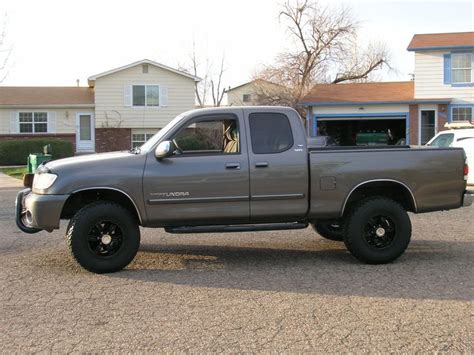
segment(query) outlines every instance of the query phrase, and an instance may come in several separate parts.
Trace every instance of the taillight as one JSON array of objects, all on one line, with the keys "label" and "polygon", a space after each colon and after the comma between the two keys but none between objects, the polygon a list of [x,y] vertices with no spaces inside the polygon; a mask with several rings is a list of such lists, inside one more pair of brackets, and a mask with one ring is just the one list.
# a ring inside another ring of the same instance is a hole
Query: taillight
[{"label": "taillight", "polygon": [[467,180],[469,172],[469,167],[467,163],[468,162],[465,162],[463,172],[465,181],[466,180]]}]

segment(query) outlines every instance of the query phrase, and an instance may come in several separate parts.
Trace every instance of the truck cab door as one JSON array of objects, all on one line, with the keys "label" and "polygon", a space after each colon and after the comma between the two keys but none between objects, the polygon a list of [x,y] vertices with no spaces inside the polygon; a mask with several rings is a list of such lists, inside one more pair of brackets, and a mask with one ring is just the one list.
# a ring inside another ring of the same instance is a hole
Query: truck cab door
[{"label": "truck cab door", "polygon": [[247,145],[245,140],[243,114],[241,109],[234,109],[228,113],[210,114],[198,114],[185,118],[181,126],[163,138],[174,142],[175,150],[172,156],[158,160],[152,150],[147,157],[143,180],[143,189],[148,221],[150,225],[163,226],[178,226],[212,224],[235,222],[249,222],[249,172]]},{"label": "truck cab door", "polygon": [[306,138],[300,117],[294,110],[277,108],[250,108],[244,110],[249,138],[250,188],[250,210],[251,220],[255,222],[262,221],[274,222],[294,221],[306,216],[309,204],[308,189],[308,160],[306,144]]}]

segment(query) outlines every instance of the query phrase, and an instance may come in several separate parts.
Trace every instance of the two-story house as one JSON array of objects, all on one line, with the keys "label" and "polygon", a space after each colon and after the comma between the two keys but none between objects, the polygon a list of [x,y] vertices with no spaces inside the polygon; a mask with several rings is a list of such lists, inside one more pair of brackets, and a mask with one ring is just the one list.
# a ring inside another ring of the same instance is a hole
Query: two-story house
[{"label": "two-story house", "polygon": [[74,144],[77,153],[99,152],[125,149],[142,144],[177,115],[195,107],[194,85],[199,78],[150,60],[142,60],[125,66],[88,77],[88,87],[14,87],[0,86],[0,140],[15,139],[29,139],[41,137],[52,137],[70,141]]},{"label": "two-story house", "polygon": [[473,121],[474,115],[474,32],[457,33],[419,34],[414,35],[407,50],[414,53],[415,61],[414,81],[394,82],[332,84],[316,85],[301,102],[308,108],[307,122],[309,135],[327,134],[337,136],[344,144],[355,144],[358,136],[367,133],[387,133],[390,143],[403,142],[414,145],[424,144],[439,131],[445,129],[445,123],[456,123]]}]

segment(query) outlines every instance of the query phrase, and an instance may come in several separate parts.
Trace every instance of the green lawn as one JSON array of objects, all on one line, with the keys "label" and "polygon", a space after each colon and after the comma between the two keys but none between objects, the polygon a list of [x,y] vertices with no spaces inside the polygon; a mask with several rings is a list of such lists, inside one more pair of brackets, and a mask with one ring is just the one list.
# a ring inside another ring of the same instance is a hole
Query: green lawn
[{"label": "green lawn", "polygon": [[26,165],[25,167],[21,167],[5,168],[0,168],[0,172],[4,173],[5,174],[18,179],[22,179],[24,174],[28,171],[27,170]]}]

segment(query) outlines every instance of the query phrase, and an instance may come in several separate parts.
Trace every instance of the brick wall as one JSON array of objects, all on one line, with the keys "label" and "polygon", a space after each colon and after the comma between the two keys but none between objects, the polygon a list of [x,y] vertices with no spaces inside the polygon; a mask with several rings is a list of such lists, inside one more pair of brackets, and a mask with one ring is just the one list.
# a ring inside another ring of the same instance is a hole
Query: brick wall
[{"label": "brick wall", "polygon": [[70,142],[73,144],[74,150],[75,152],[76,144],[76,138],[75,134],[40,134],[42,135],[36,134],[16,134],[10,135],[0,134],[0,141],[11,140],[20,140],[43,139],[52,139],[50,138],[58,139]]},{"label": "brick wall", "polygon": [[127,150],[131,148],[131,128],[96,128],[95,132],[95,136],[96,142],[95,144],[96,152],[105,152],[121,150]]},{"label": "brick wall", "polygon": [[445,104],[439,104],[438,107],[438,132],[441,131],[445,130],[447,129],[443,126],[448,122],[448,106]]},{"label": "brick wall", "polygon": [[419,122],[418,105],[409,105],[409,119],[410,121],[409,125],[410,133],[409,131],[410,137],[410,145],[417,145],[419,144],[418,139],[418,126]]}]

